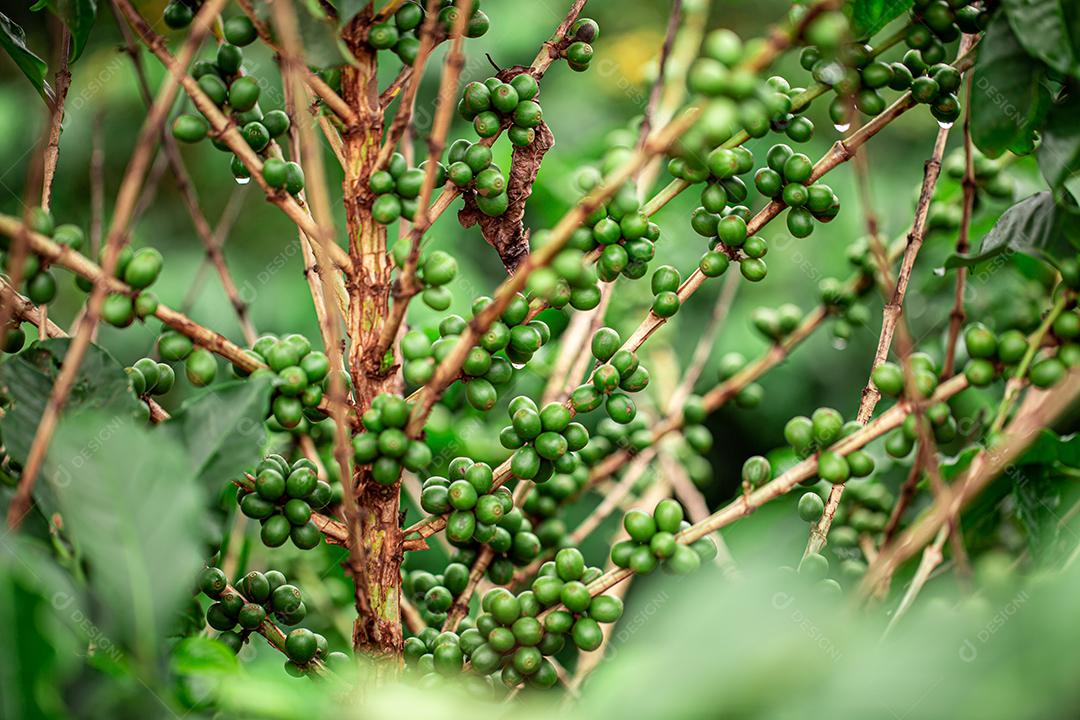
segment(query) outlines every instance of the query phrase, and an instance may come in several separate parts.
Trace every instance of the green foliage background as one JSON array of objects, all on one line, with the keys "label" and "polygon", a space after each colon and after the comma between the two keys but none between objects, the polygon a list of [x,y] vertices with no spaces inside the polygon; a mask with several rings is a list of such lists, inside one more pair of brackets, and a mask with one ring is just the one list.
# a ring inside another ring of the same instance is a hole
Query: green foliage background
[{"label": "green foliage background", "polygon": [[[739,585],[710,572],[692,579],[648,578],[635,584],[611,655],[577,712],[583,717],[798,717],[1029,717],[1076,716],[1080,630],[1071,601],[1080,585],[1075,573],[1014,588],[993,556],[979,570],[980,593],[958,605],[951,579],[931,584],[919,609],[887,644],[877,645],[883,622],[826,605],[808,591],[786,587],[761,569],[796,562],[807,532],[786,497],[724,533],[745,576]],[[240,715],[281,717],[415,713],[437,717],[502,711],[434,694],[388,687],[355,708],[343,708],[312,684],[282,678],[279,656],[260,644],[242,670],[211,641],[187,641],[172,655],[171,677],[146,637],[164,610],[139,593],[114,598],[107,590],[121,584],[156,591],[188,582],[143,559],[96,578],[105,594],[84,595],[28,541],[5,536],[0,545],[0,707],[5,717],[33,716],[32,703],[54,716],[61,708],[47,689],[59,685],[92,717],[123,707],[159,717],[177,706],[170,693],[194,699],[211,687]],[[607,136],[641,112],[670,4],[650,1],[589,6],[603,30],[593,67],[582,75],[557,65],[542,84],[545,117],[556,137],[527,208],[531,228],[550,227],[577,198],[571,178],[581,163],[601,157]],[[74,559],[120,548],[133,552],[169,527],[155,521],[156,507],[170,507],[172,524],[197,523],[195,510],[220,490],[212,478],[232,474],[251,460],[233,453],[245,443],[208,432],[193,389],[180,382],[162,404],[179,416],[168,432],[121,428],[106,446],[130,463],[146,461],[184,490],[132,487],[109,470],[107,453],[81,472],[109,483],[107,497],[93,497],[78,480],[58,496],[57,503],[97,503],[85,547],[61,548]],[[716,478],[707,495],[713,506],[731,497],[743,459],[781,446],[783,421],[825,405],[853,415],[877,339],[881,302],[874,298],[870,323],[843,343],[820,331],[763,380],[767,400],[753,411],[725,408],[709,420],[717,443],[710,456]],[[74,68],[54,196],[56,221],[89,226],[93,214],[89,167],[94,147],[104,154],[104,198],[113,198],[145,111],[112,17],[103,6],[94,33]],[[235,194],[243,205],[224,252],[259,331],[318,335],[293,225],[253,188],[234,184],[225,157],[205,143],[182,149],[208,218],[219,218]],[[808,311],[817,304],[819,279],[849,274],[846,247],[865,232],[849,164],[827,179],[845,203],[838,219],[801,241],[770,227],[769,277],[759,285],[742,284],[698,389],[715,383],[717,360],[731,350],[753,358],[768,346],[748,321],[753,307],[793,302]],[[178,308],[201,271],[206,275],[189,313],[195,319],[240,342],[239,326],[212,270],[199,271],[205,252],[172,182],[166,177],[134,229],[134,244],[160,248],[168,262],[155,290],[164,302]],[[938,126],[923,107],[903,116],[869,144],[874,202],[887,238],[905,233]],[[0,212],[21,215],[29,164],[48,117],[37,92],[6,55],[0,58]],[[468,44],[463,82],[487,77],[497,65],[527,64],[565,10],[561,1],[486,0],[493,32]],[[1032,259],[1015,253],[976,267],[971,276],[968,311],[993,326],[1008,323],[1044,294],[1049,271]],[[947,328],[953,280],[937,273],[953,250],[955,233],[932,233],[916,267],[905,310],[920,345],[938,350]],[[692,351],[724,282],[711,282],[644,347],[660,404]],[[494,251],[447,212],[432,229],[433,245],[455,253],[462,267],[452,310],[465,315],[474,297],[490,292],[505,275]],[[290,569],[311,599],[312,620],[336,648],[347,644],[350,619],[332,608],[351,594],[338,564],[341,550],[324,547]],[[1044,494],[1014,497],[1018,532],[1030,533],[1035,550],[1055,556],[1080,538],[1070,527],[1047,530],[1077,493],[1060,478],[1032,473]],[[696,264],[705,242],[688,227],[695,193],[684,193],[659,214],[661,256],[687,274]],[[477,416],[451,426],[448,414],[433,417],[430,438],[479,459],[501,461],[496,435],[503,414],[496,409],[489,422]],[[750,37],[784,14],[788,2],[715,0],[710,21]],[[98,340],[123,366],[150,353],[159,328],[153,323],[122,332],[103,325]],[[609,324],[623,332],[635,327],[652,302],[646,287],[623,282],[608,313]],[[80,445],[105,422],[88,410],[63,427],[50,458]],[[253,47],[247,63],[274,107],[281,99],[272,57]],[[837,138],[820,102],[808,112],[818,128],[805,153],[819,158]],[[1013,164],[1017,200],[1046,187],[1032,157]],[[61,293],[49,316],[66,327],[79,306],[70,275],[60,271]],[[40,55],[48,45],[43,15],[11,9]],[[973,417],[1001,387],[961,396],[957,417]],[[87,633],[87,622],[103,639],[87,667],[71,632]],[[430,64],[417,107],[430,109],[437,82],[438,61]],[[791,54],[776,69],[795,85],[811,81]],[[610,521],[584,549],[590,563],[602,563]],[[980,238],[1008,204],[978,214],[973,237]],[[168,542],[178,568],[189,565],[196,548]],[[539,374],[519,381],[515,394],[538,394],[544,380]],[[437,315],[415,303],[411,323],[432,322]],[[881,454],[878,465],[898,482],[904,472]],[[143,16],[159,18],[163,3],[140,2]],[[263,566],[265,548],[250,548],[249,567]],[[959,193],[957,183],[942,176],[942,194]],[[146,61],[153,86],[161,80],[160,66]],[[996,501],[1014,494],[1007,484],[990,494]],[[450,137],[471,136],[459,119]],[[436,550],[417,564],[442,562]],[[749,144],[764,153],[772,139]],[[969,531],[979,542],[977,514]],[[345,223],[338,203],[338,237]]]}]

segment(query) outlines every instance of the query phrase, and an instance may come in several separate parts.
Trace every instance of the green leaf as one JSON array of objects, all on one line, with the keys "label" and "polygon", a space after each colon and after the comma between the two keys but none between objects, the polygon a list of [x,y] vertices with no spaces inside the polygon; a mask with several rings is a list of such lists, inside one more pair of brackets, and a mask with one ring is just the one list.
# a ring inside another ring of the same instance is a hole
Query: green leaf
[{"label": "green leaf", "polygon": [[970,109],[972,141],[981,151],[991,157],[997,157],[1015,142],[1029,135],[1035,124],[1049,102],[1049,93],[1044,86],[1045,70],[1043,64],[1030,56],[1014,35],[1003,13],[999,13],[991,23],[979,47],[978,57],[974,70]]},{"label": "green leaf", "polygon": [[[0,428],[7,453],[20,463],[25,463],[33,438],[70,343],[68,338],[56,338],[37,343],[0,364],[0,390],[11,399],[11,405],[0,422]],[[140,411],[139,401],[132,392],[129,380],[121,364],[102,348],[91,344],[86,351],[64,409],[65,418],[75,416],[86,410],[102,411],[122,419],[130,418]]]},{"label": "green leaf", "polygon": [[979,251],[970,255],[953,254],[945,261],[945,268],[970,267],[1006,252],[1017,252],[1043,259],[1054,259],[1073,252],[1065,235],[1064,228],[1069,221],[1068,211],[1055,204],[1053,195],[1049,190],[1035,194],[1018,203],[1005,212],[991,230],[983,238]]},{"label": "green leaf", "polygon": [[297,14],[306,60],[309,65],[322,68],[335,67],[345,64],[356,64],[350,52],[340,37],[337,23],[327,15],[317,0],[299,0]]},{"label": "green leaf", "polygon": [[913,0],[854,0],[850,6],[850,15],[853,34],[858,38],[867,38],[875,34],[891,21],[905,12],[913,6]]},{"label": "green leaf", "polygon": [[[1080,95],[1073,91],[1062,103],[1054,105],[1050,111],[1043,129],[1042,142],[1038,151],[1039,167],[1048,185],[1059,194],[1069,192],[1068,182],[1080,173],[1080,125],[1076,122],[1080,114]],[[1080,199],[1073,195],[1073,199]]]},{"label": "green leaf", "polygon": [[60,718],[69,717],[58,689],[76,671],[79,655],[85,653],[84,628],[77,627],[85,621],[82,599],[68,577],[42,549],[18,536],[8,536],[0,545],[0,628],[0,653],[9,660],[0,664],[0,718]]},{"label": "green leaf", "polygon": [[46,81],[47,63],[29,49],[26,44],[25,34],[22,28],[0,12],[0,45],[34,86],[46,101],[51,101],[53,93]]},{"label": "green leaf", "polygon": [[1070,37],[1060,0],[1003,0],[1002,5],[1010,25],[1018,41],[1031,56],[1037,58],[1062,74],[1077,74],[1080,70],[1080,63]]},{"label": "green leaf", "polygon": [[[195,469],[183,446],[167,433],[146,428],[132,419],[104,438],[101,429],[116,421],[108,415],[86,412],[75,418],[64,417],[59,425],[49,451],[42,479],[48,481],[59,501],[65,530],[79,544],[88,566],[89,585],[101,614],[99,625],[106,640],[127,649],[148,669],[157,662],[159,643],[171,629],[183,604],[190,601],[193,578],[201,563],[205,539],[202,535],[203,492],[195,479]],[[56,472],[80,457],[78,476],[66,477]]]},{"label": "green leaf", "polygon": [[266,439],[265,420],[267,416],[272,387],[269,379],[256,379],[219,385],[209,392],[188,402],[160,428],[184,447],[201,483],[214,496],[226,481],[237,477],[247,468],[255,465],[262,456]]},{"label": "green leaf", "polygon": [[337,10],[339,27],[343,27],[349,23],[368,3],[364,0],[339,0],[334,3]]},{"label": "green leaf", "polygon": [[74,63],[82,54],[96,19],[97,7],[97,0],[40,0],[31,9],[36,11],[46,8],[60,19],[67,28],[71,36],[72,47],[69,62]]},{"label": "green leaf", "polygon": [[186,638],[179,642],[172,651],[171,665],[174,672],[184,675],[231,675],[239,670],[239,663],[234,652],[221,641],[205,637],[194,636]]}]

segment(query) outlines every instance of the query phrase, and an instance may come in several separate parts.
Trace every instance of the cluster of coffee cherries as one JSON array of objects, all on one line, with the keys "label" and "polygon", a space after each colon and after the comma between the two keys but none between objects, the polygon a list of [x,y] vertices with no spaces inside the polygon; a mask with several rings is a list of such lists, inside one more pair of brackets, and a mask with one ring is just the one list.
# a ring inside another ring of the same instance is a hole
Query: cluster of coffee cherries
[{"label": "cluster of coffee cherries", "polygon": [[[745,55],[745,48],[739,36],[726,28],[709,33],[703,44],[702,54],[689,69],[688,84],[691,90],[716,100],[706,110],[700,137],[693,137],[682,145],[692,155],[707,142],[714,146],[727,140],[732,133],[731,127],[736,124],[744,129],[753,138],[764,137],[769,131],[786,132],[793,141],[802,142],[809,140],[813,133],[813,123],[797,116],[804,108],[794,106],[793,100],[804,92],[804,88],[792,88],[783,78],[775,77],[762,82],[752,71],[739,66]],[[696,163],[684,156],[690,167]]]},{"label": "cluster of coffee cherries", "polygon": [[[964,338],[969,360],[964,369],[964,374],[972,385],[979,387],[989,385],[997,376],[999,371],[1015,367],[1028,354],[1029,344],[1023,333],[1015,329],[1004,332],[999,336],[981,323],[973,323],[964,330]],[[1055,354],[1044,356],[1033,362],[1028,373],[1028,378],[1035,387],[1045,388],[1054,385],[1064,377],[1068,368],[1080,362],[1080,347],[1072,342],[1080,333],[1080,318],[1075,311],[1066,311],[1057,316],[1051,327],[1055,338],[1062,343]]]},{"label": "cluster of coffee cherries", "polygon": [[507,183],[502,171],[492,160],[492,152],[489,146],[479,143],[472,143],[461,138],[452,144],[448,152],[447,178],[459,189],[472,191],[474,200],[480,211],[489,216],[496,217],[505,213],[508,207]]},{"label": "cluster of coffee cherries", "polygon": [[316,465],[307,458],[301,458],[291,464],[279,455],[272,454],[259,463],[253,479],[248,478],[238,490],[237,500],[244,515],[261,522],[260,538],[267,547],[279,547],[290,539],[297,548],[305,550],[317,547],[322,537],[321,531],[312,520],[313,511],[324,509],[332,502],[333,493],[329,484],[318,479]]},{"label": "cluster of coffee cherries", "polygon": [[716,557],[717,549],[711,537],[704,537],[688,544],[678,542],[676,535],[691,525],[685,521],[683,507],[676,500],[664,499],[658,503],[651,514],[641,509],[630,510],[623,516],[623,527],[630,539],[613,544],[611,551],[611,562],[618,567],[629,569],[638,574],[650,574],[663,564],[664,568],[676,574],[687,574],[698,569],[702,564]]},{"label": "cluster of coffee cherries", "polygon": [[353,437],[352,442],[355,461],[359,464],[370,465],[372,478],[380,485],[392,485],[397,482],[403,467],[414,472],[427,467],[432,461],[431,451],[423,441],[410,439],[404,431],[408,423],[411,410],[405,399],[399,395],[384,392],[374,398],[369,409],[361,417],[364,430]]},{"label": "cluster of coffee cherries", "polygon": [[158,339],[158,352],[161,358],[168,362],[184,362],[186,375],[190,383],[197,387],[203,387],[213,382],[217,374],[217,362],[212,352],[205,348],[195,347],[191,339],[179,332],[172,330],[165,330]]},{"label": "cluster of coffee cherries", "polygon": [[[522,510],[535,521],[535,534],[539,539],[542,547],[546,549],[561,546],[567,534],[566,524],[559,515],[561,508],[566,504],[577,498],[588,487],[589,477],[589,462],[585,457],[586,449],[593,445],[594,436],[586,447],[579,452],[583,462],[569,473],[555,472],[546,482],[536,485],[528,495],[522,505]],[[609,423],[621,429],[625,427],[609,421]]]},{"label": "cluster of coffee cherries", "polygon": [[163,266],[163,255],[156,249],[148,246],[133,251],[130,246],[125,246],[118,255],[115,275],[137,292],[134,298],[124,294],[112,293],[106,297],[101,310],[101,318],[115,327],[127,327],[137,318],[141,319],[154,314],[158,306],[158,300],[155,294],[147,290],[158,278]]},{"label": "cluster of coffee cherries", "polygon": [[445,622],[449,611],[455,600],[465,589],[468,583],[470,571],[469,566],[463,562],[452,561],[447,564],[441,573],[435,575],[423,569],[402,572],[402,593],[418,609],[425,624],[430,628],[441,627]]},{"label": "cluster of coffee cherries", "polygon": [[591,382],[581,385],[571,393],[571,403],[577,413],[589,412],[603,404],[608,417],[618,423],[626,425],[636,417],[636,405],[627,393],[635,393],[644,389],[650,381],[650,376],[635,352],[621,347],[622,341],[616,330],[605,326],[595,332],[589,348],[598,364],[592,375]]},{"label": "cluster of coffee cherries", "polygon": [[762,306],[755,308],[751,315],[751,321],[756,330],[764,337],[771,342],[778,343],[782,341],[797,329],[803,318],[803,312],[797,305],[790,303],[785,303],[776,308]]},{"label": "cluster of coffee cherries", "polygon": [[[646,273],[649,261],[655,256],[655,243],[660,239],[660,228],[641,211],[638,196],[632,184],[626,184],[619,190],[608,204],[597,209],[585,221],[586,227],[579,228],[570,239],[568,246],[586,253],[598,247],[602,249],[597,262],[598,278],[608,283],[614,281],[620,274],[630,279],[639,279]],[[579,184],[584,180],[586,188],[592,189],[594,177],[579,177]]]},{"label": "cluster of coffee cherries", "polygon": [[[869,292],[874,285],[869,282],[851,284],[834,277],[825,277],[819,283],[819,292],[822,302],[832,319],[832,333],[838,342],[846,342],[851,336],[853,327],[866,325],[870,319],[870,311],[865,303],[858,302],[859,297],[856,292],[863,293]],[[873,276],[875,265],[867,238],[862,238],[852,243],[847,254],[848,259],[857,269],[861,277],[868,278]]]},{"label": "cluster of coffee cherries", "polygon": [[[721,382],[729,380],[745,367],[748,363],[747,359],[740,353],[732,351],[721,356],[718,365],[718,377]],[[747,384],[737,392],[734,399],[737,407],[744,409],[751,409],[759,406],[764,396],[764,389],[760,384],[751,382]]]},{"label": "cluster of coffee cherries", "polygon": [[884,484],[873,479],[869,479],[862,481],[852,481],[845,488],[841,503],[837,509],[829,535],[829,545],[839,548],[851,548],[857,546],[859,534],[866,533],[872,535],[883,531],[887,525],[889,514],[895,502],[895,497]]},{"label": "cluster of coffee cherries", "polygon": [[495,137],[505,126],[511,143],[516,146],[528,146],[535,140],[535,129],[543,122],[541,105],[536,101],[540,88],[533,75],[526,71],[511,77],[508,83],[496,77],[491,77],[482,82],[472,81],[464,87],[462,99],[458,103],[459,114],[465,119],[471,121],[478,136],[482,138]]},{"label": "cluster of coffee cherries", "polygon": [[[526,365],[551,338],[550,327],[543,321],[530,318],[530,306],[524,295],[519,293],[512,298],[498,320],[493,322],[474,347],[470,349],[462,366],[465,397],[470,406],[483,412],[493,408],[498,398],[497,387],[507,384],[513,377],[514,368]],[[402,371],[407,381],[421,385],[429,380],[435,368],[451,351],[469,324],[465,319],[456,315],[450,315],[437,326],[440,338],[432,343],[428,341],[428,336],[420,331],[412,331],[404,336],[400,346],[405,363]],[[483,296],[474,301],[471,309],[474,317],[480,313],[493,301],[490,297]]]},{"label": "cluster of coffee cherries", "polygon": [[587,70],[594,54],[593,44],[599,37],[599,25],[595,20],[588,18],[580,18],[571,25],[565,36],[565,40],[569,43],[562,54],[570,68],[578,73]]},{"label": "cluster of coffee cherries", "polygon": [[[409,168],[405,157],[400,153],[393,153],[385,169],[373,172],[369,180],[369,188],[375,196],[371,207],[372,217],[380,224],[387,225],[401,218],[412,221],[416,212],[426,172],[426,161],[416,168]],[[435,174],[435,188],[443,185],[446,180],[446,170],[441,163],[437,163]]]},{"label": "cluster of coffee cherries", "polygon": [[173,387],[175,380],[175,374],[171,366],[165,363],[160,363],[145,357],[138,360],[131,366],[125,368],[135,394],[141,397],[149,395],[159,396],[167,394]]},{"label": "cluster of coffee cherries", "polygon": [[601,575],[599,568],[586,567],[580,551],[568,547],[541,567],[531,589],[515,594],[504,588],[495,588],[484,595],[474,628],[461,634],[461,649],[475,672],[485,675],[498,672],[503,685],[513,688],[527,682],[532,687],[548,688],[557,684],[557,673],[548,658],[561,652],[569,639],[578,649],[586,652],[598,649],[604,640],[600,623],[617,622],[624,610],[619,598],[604,595],[592,596],[586,585]]},{"label": "cluster of coffee cherries", "polygon": [[[24,279],[24,290],[28,298],[36,304],[47,304],[55,298],[57,293],[57,281],[40,256],[30,254],[25,257],[22,272]],[[80,251],[85,241],[85,235],[79,226],[72,224],[55,225],[52,215],[42,207],[34,207],[29,214],[29,227],[36,233],[50,237],[57,243],[71,248],[76,251]],[[11,241],[5,236],[2,249],[7,250]]]},{"label": "cluster of coffee cherries", "polygon": [[681,275],[677,269],[670,265],[664,265],[657,268],[652,275],[650,287],[654,298],[652,306],[652,312],[659,317],[668,318],[676,314],[680,307],[681,301],[677,293],[682,281]]},{"label": "cluster of coffee cherries", "polygon": [[839,440],[861,429],[862,425],[855,421],[845,423],[842,414],[833,408],[822,407],[816,409],[810,417],[798,416],[790,419],[784,426],[784,438],[794,451],[797,457],[806,458],[818,452],[817,474],[820,478],[832,484],[841,484],[853,477],[858,478],[867,477],[874,471],[875,463],[872,456],[864,450],[854,450],[845,455],[828,449]]},{"label": "cluster of coffee cherries", "polygon": [[781,202],[789,208],[786,220],[788,231],[797,238],[807,237],[813,230],[813,220],[827,224],[839,213],[840,199],[830,187],[820,182],[812,182],[813,163],[806,155],[794,152],[788,145],[778,144],[771,148],[767,155],[767,167],[760,169],[755,176],[755,185],[762,194]]},{"label": "cluster of coffee cherries", "polygon": [[[447,285],[457,277],[458,267],[456,259],[449,253],[439,250],[431,251],[417,266],[417,278],[423,288],[421,297],[425,304],[436,311],[444,311],[452,305],[453,296]],[[411,250],[411,244],[406,237],[402,237],[392,248],[392,258],[397,268],[404,268]]]},{"label": "cluster of coffee cherries", "polygon": [[[390,21],[373,25],[368,31],[367,42],[375,50],[392,50],[405,65],[413,65],[419,52],[420,43],[419,36],[425,13],[423,4],[409,0],[398,9]],[[465,37],[476,38],[485,35],[490,26],[489,18],[480,8],[480,1],[474,0],[470,17],[466,22]],[[437,18],[439,25],[444,32],[449,34],[453,29],[458,13],[453,0],[442,0]]]},{"label": "cluster of coffee cherries", "polygon": [[[254,571],[245,574],[232,588],[228,583],[226,574],[218,567],[205,567],[199,577],[198,586],[205,596],[214,601],[206,610],[206,623],[221,634],[217,638],[230,646],[234,651],[238,651],[250,632],[257,630],[269,617],[274,622],[289,626],[296,625],[306,617],[306,609],[300,589],[288,583],[284,574],[276,570],[264,572]],[[241,632],[235,632],[238,625]]]},{"label": "cluster of coffee cherries", "polygon": [[306,416],[312,419],[322,419],[325,415],[317,408],[322,401],[329,381],[330,363],[325,353],[313,349],[309,340],[303,335],[294,333],[280,337],[270,334],[262,335],[245,354],[267,367],[257,369],[249,374],[237,366],[233,366],[233,371],[238,377],[269,378],[273,383],[273,393],[271,403],[271,413],[277,429],[291,430],[297,427]]},{"label": "cluster of coffee cherries", "polygon": [[421,496],[421,508],[432,515],[447,515],[446,536],[449,542],[460,549],[455,561],[470,566],[475,559],[474,545],[486,545],[496,554],[487,569],[488,578],[497,584],[506,584],[512,580],[515,566],[525,566],[539,555],[541,544],[521,510],[514,507],[512,495],[506,487],[494,487],[493,472],[489,465],[460,456],[450,463],[448,471],[449,477],[433,476],[424,481]]},{"label": "cluster of coffee cherries", "polygon": [[500,431],[500,442],[505,448],[514,450],[510,463],[511,471],[515,477],[540,483],[546,482],[554,472],[568,473],[577,468],[580,463],[578,452],[587,445],[589,438],[588,430],[580,423],[572,422],[571,410],[562,403],[552,402],[539,409],[529,396],[518,396],[511,400],[508,407],[511,423]]},{"label": "cluster of coffee cherries", "polygon": [[[268,186],[296,195],[304,189],[304,174],[299,164],[279,158],[272,140],[284,135],[292,124],[287,113],[279,108],[264,113],[259,105],[261,88],[258,80],[242,72],[243,56],[242,47],[250,44],[258,37],[255,28],[246,15],[227,19],[224,26],[225,43],[219,46],[214,60],[200,60],[192,65],[191,73],[201,90],[217,107],[228,111],[248,146],[265,159],[261,173]],[[196,143],[207,137],[210,129],[206,119],[199,115],[186,113],[177,116],[172,127],[173,136],[185,143]],[[250,182],[250,171],[235,154],[230,163],[231,172],[239,184]],[[218,150],[229,152],[227,143],[215,136],[211,141]]]}]

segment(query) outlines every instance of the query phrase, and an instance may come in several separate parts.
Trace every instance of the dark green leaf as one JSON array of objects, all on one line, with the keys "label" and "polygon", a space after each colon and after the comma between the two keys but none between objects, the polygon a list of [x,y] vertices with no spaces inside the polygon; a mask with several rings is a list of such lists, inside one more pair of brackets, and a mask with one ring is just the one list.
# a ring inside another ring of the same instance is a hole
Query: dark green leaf
[{"label": "dark green leaf", "polygon": [[1003,6],[1010,25],[1017,39],[1027,52],[1062,74],[1076,74],[1080,69],[1080,63],[1070,37],[1060,0],[1003,0]]},{"label": "dark green leaf", "polygon": [[1018,252],[1040,258],[1058,258],[1064,254],[1074,252],[1070,247],[1063,228],[1068,219],[1068,212],[1055,204],[1053,194],[1046,190],[1029,197],[1010,208],[984,237],[978,252],[970,255],[953,255],[946,260],[945,268],[969,267],[1006,252]]},{"label": "dark green leaf", "polygon": [[97,7],[97,0],[39,0],[32,9],[37,10],[47,8],[53,13],[60,18],[70,33],[72,45],[69,62],[74,63],[82,54],[96,19]]},{"label": "dark green leaf", "polygon": [[[24,463],[51,391],[70,343],[65,337],[42,341],[0,364],[0,387],[11,400],[11,406],[0,422],[0,426],[7,453],[20,463]],[[86,410],[100,411],[126,420],[141,410],[123,368],[106,350],[92,344],[87,350],[66,403],[64,416],[74,416]]]},{"label": "dark green leaf", "polygon": [[48,101],[52,96],[52,91],[46,82],[47,64],[27,47],[24,30],[2,13],[0,13],[0,45],[44,98]]},{"label": "dark green leaf", "polygon": [[[79,544],[87,563],[90,588],[102,613],[99,624],[107,640],[128,650],[145,665],[157,657],[159,644],[173,625],[182,604],[190,600],[192,579],[202,562],[204,543],[202,532],[203,493],[185,448],[167,433],[149,429],[131,419],[105,437],[102,430],[116,420],[108,415],[88,413],[61,420],[51,445],[43,475],[58,498],[66,532]],[[75,458],[79,458],[77,475],[66,477],[56,470],[71,466]]]},{"label": "dark green leaf", "polygon": [[1043,131],[1042,142],[1038,151],[1038,157],[1040,169],[1048,185],[1057,192],[1066,192],[1069,179],[1080,173],[1080,123],[1076,122],[1080,114],[1080,95],[1073,91],[1062,103],[1053,106],[1049,113]]},{"label": "dark green leaf", "polygon": [[999,13],[992,22],[979,46],[979,53],[974,72],[970,106],[971,132],[974,144],[984,153],[996,158],[1018,140],[1027,136],[1049,101],[1049,93],[1043,85],[1045,69],[1042,63],[1032,58],[1015,37],[1003,13]]},{"label": "dark green leaf", "polygon": [[307,64],[320,68],[333,67],[353,63],[350,53],[339,35],[337,24],[329,17],[316,0],[302,0],[298,5],[297,13]]},{"label": "dark green leaf", "polygon": [[858,38],[867,38],[875,34],[891,21],[911,8],[914,0],[854,0],[850,7],[852,28],[854,35]]},{"label": "dark green leaf", "polygon": [[162,431],[169,434],[185,447],[199,479],[211,494],[216,494],[225,482],[239,476],[243,470],[255,465],[262,456],[266,437],[265,422],[268,412],[271,385],[269,379],[241,381],[215,386],[213,390],[187,403],[168,421],[161,426]]}]

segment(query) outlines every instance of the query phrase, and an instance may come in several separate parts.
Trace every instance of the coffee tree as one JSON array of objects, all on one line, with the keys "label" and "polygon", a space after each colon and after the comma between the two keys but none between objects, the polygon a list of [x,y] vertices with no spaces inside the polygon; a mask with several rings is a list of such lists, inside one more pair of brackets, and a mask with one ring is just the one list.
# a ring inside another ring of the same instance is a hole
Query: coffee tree
[{"label": "coffee tree", "polygon": [[[1055,571],[1075,557],[1065,484],[1080,471],[1074,439],[1057,434],[1080,388],[1077,168],[1080,35],[1074,6],[1052,0],[799,1],[741,37],[701,0],[672,2],[636,117],[607,118],[603,146],[564,156],[557,140],[585,131],[546,112],[567,102],[545,91],[553,75],[604,72],[607,33],[579,0],[559,10],[532,60],[499,39],[503,35],[478,0],[292,3],[171,0],[166,4],[39,2],[27,21],[52,28],[54,63],[43,61],[16,21],[2,15],[4,49],[49,107],[45,135],[31,155],[19,209],[0,216],[3,255],[2,472],[8,532],[1,575],[19,668],[1,703],[10,717],[114,714],[122,702],[153,711],[289,716],[359,701],[396,683],[483,701],[578,696],[622,624],[632,582],[678,594],[706,580],[740,590],[738,564],[721,531],[779,505],[806,541],[770,550],[787,558],[767,586],[836,605],[895,638],[930,577],[949,570],[976,597],[1010,551],[1014,568]],[[123,43],[146,107],[108,211],[88,227],[52,193],[73,178],[56,170],[72,128],[64,110],[80,90],[82,53],[102,32]],[[229,228],[213,229],[198,199],[247,184],[295,225],[314,324],[258,334],[249,304],[274,303],[228,269],[222,249]],[[233,336],[171,299],[169,255],[133,232],[163,173],[170,176],[236,315]],[[839,348],[864,331],[878,337],[848,392],[848,411],[772,398],[761,381],[811,339],[829,332]],[[817,256],[824,244],[846,249],[847,275],[812,273],[818,304],[800,308],[781,288],[745,316],[765,349],[717,340],[739,286],[771,283],[770,269]],[[906,231],[891,241],[872,184],[904,162],[923,166]],[[462,278],[466,254],[437,244],[435,221],[449,212],[506,270]],[[103,327],[154,332],[153,348],[116,357],[96,342]],[[887,162],[866,153],[899,125],[913,149]],[[749,452],[725,434],[736,408],[760,436]],[[665,325],[692,333],[694,351],[685,364],[663,347],[678,345]],[[551,159],[573,168],[571,187],[544,187]],[[185,164],[217,152],[216,176],[194,178]],[[711,319],[684,308],[720,286]],[[291,676],[311,680],[292,705],[283,697]],[[845,214],[858,219],[853,236],[827,226]],[[972,298],[973,278],[1009,290]],[[70,659],[42,616],[65,628]],[[914,294],[928,309],[909,319],[904,301]],[[82,691],[44,698],[45,682]],[[247,674],[276,652],[273,673]],[[640,580],[656,571],[694,581]],[[486,51],[493,69],[465,64]],[[55,320],[74,307],[68,331]]]}]

